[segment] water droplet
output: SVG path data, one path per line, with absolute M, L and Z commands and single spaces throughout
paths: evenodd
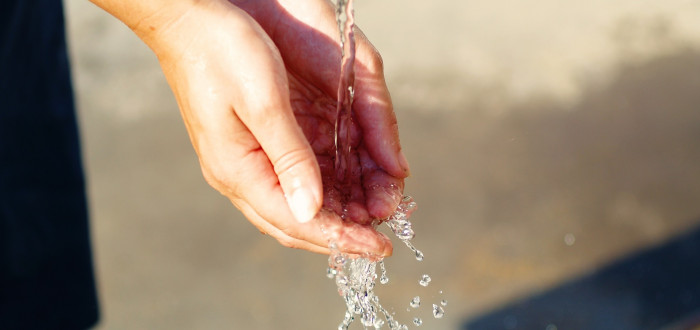
M 345 265 L 346 261 L 346 259 L 344 255 L 342 254 L 337 254 L 333 259 L 334 264 L 339 268 L 341 268 Z
M 447 302 L 448 304 L 447 300 L 443 299 L 444 300 L 441 300 L 440 304 L 443 306 L 447 306 Z
M 354 313 L 357 314 L 361 314 L 362 312 L 362 306 L 361 306 L 358 304 L 357 303 L 354 307 Z
M 346 291 L 348 291 L 349 282 L 348 277 L 342 274 L 338 274 L 335 278 L 337 287 L 338 287 L 339 293 L 342 295 L 346 295 Z
M 369 311 L 367 311 L 362 314 L 361 322 L 365 327 L 374 326 L 376 319 L 376 313 L 373 313 Z
M 417 326 L 421 326 L 422 324 L 422 322 L 421 318 L 417 317 L 416 316 L 413 320 L 413 323 Z
M 411 240 L 415 235 L 414 231 L 412 230 L 412 226 L 411 222 L 404 218 L 395 219 L 397 218 L 393 218 L 387 221 L 387 225 L 391 228 L 392 232 L 401 240 L 405 241 L 406 240 Z
M 406 204 L 404 213 L 409 213 L 415 211 L 416 207 L 417 209 L 417 204 L 415 202 L 411 202 L 407 204 Z
M 416 258 L 416 260 L 421 261 L 423 261 L 424 257 L 423 253 L 419 250 L 416 250 L 415 254 Z
M 430 275 L 424 274 L 419 282 L 420 285 L 426 288 L 431 281 Z
M 397 329 L 402 330 L 408 330 L 408 326 L 406 325 L 402 325 Z
M 418 308 L 420 305 L 420 298 L 419 296 L 415 296 L 410 302 L 410 306 L 413 308 Z
M 346 311 L 345 316 L 342 323 L 338 326 L 338 330 L 347 330 L 349 329 L 349 325 L 353 322 L 354 318 L 354 316 L 348 311 Z
M 402 213 L 406 214 L 410 214 L 412 212 L 417 208 L 417 204 L 412 200 L 414 199 L 410 196 L 404 196 L 404 197 L 399 205 L 398 210 Z
M 385 323 L 382 319 L 378 318 L 377 318 L 374 324 L 375 329 L 381 329 Z
M 571 246 L 575 244 L 576 238 L 573 234 L 569 233 L 570 234 L 566 234 L 564 238 L 564 241 L 567 246 Z
M 387 276 L 383 275 L 380 278 L 380 283 L 383 284 L 387 284 L 389 282 L 389 278 Z
M 381 284 L 387 284 L 389 281 L 389 277 L 388 279 L 387 274 L 384 262 L 383 261 L 379 261 L 380 268 L 381 272 L 380 281 Z
M 444 315 L 444 309 L 441 307 L 435 304 L 433 304 L 433 316 L 438 319 L 442 318 Z
M 336 270 L 330 267 L 328 268 L 327 269 L 327 277 L 331 279 L 332 279 L 336 276 L 337 272 Z

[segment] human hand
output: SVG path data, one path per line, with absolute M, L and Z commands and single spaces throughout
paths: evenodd
M 358 223 L 368 224 L 374 219 L 383 219 L 392 214 L 402 197 L 403 180 L 408 174 L 408 164 L 400 149 L 397 124 L 384 78 L 381 57 L 360 30 L 356 28 L 357 57 L 356 61 L 355 100 L 353 107 L 353 121 L 350 126 L 352 151 L 348 158 L 349 166 L 348 172 L 350 185 L 342 184 L 333 164 L 335 156 L 334 130 L 341 55 L 340 45 L 334 11 L 335 7 L 328 0 L 230 0 L 234 4 L 248 12 L 262 26 L 278 48 L 286 66 L 289 79 L 292 104 L 297 120 L 308 138 L 321 166 L 324 188 L 324 206 Z
M 325 2 L 306 2 L 292 14 L 272 7 L 273 1 L 254 1 L 260 7 L 248 14 L 234 5 L 222 1 L 198 2 L 179 16 L 154 15 L 131 26 L 157 54 L 166 77 L 175 95 L 193 145 L 198 155 L 205 178 L 212 186 L 230 199 L 259 230 L 274 237 L 284 245 L 328 254 L 328 238 L 334 239 L 341 251 L 357 254 L 367 252 L 389 256 L 392 247 L 389 239 L 366 224 L 373 218 L 383 218 L 390 214 L 398 204 L 407 170 L 404 159 L 400 157 L 396 125 L 377 54 L 361 36 L 358 48 L 358 64 L 367 66 L 357 71 L 355 112 L 358 124 L 352 129 L 354 146 L 352 173 L 355 184 L 346 191 L 340 191 L 335 187 L 332 160 L 335 99 L 340 57 L 338 45 L 330 35 L 335 23 L 332 10 Z M 339 219 L 343 208 L 348 208 L 350 221 Z M 332 210 L 318 212 L 323 197 L 326 206 Z M 346 194 L 352 196 L 348 201 L 332 198 Z M 311 7 L 320 14 L 304 16 Z M 236 3 L 246 10 L 245 3 Z

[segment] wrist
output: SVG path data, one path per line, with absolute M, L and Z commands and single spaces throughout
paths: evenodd
M 159 0 L 147 0 L 143 1 L 135 0 L 89 0 L 119 20 L 126 25 L 143 41 L 154 50 L 159 47 L 157 40 L 160 39 L 160 35 L 165 33 L 180 22 L 184 20 L 193 10 L 206 4 L 207 2 L 195 0 L 181 0 L 177 1 Z

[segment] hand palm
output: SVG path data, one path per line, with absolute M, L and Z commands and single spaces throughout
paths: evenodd
M 327 238 L 335 238 L 341 250 L 357 253 L 368 251 L 386 255 L 392 250 L 389 240 L 366 224 L 374 218 L 387 217 L 398 203 L 408 167 L 401 160 L 395 119 L 381 71 L 381 61 L 362 35 L 358 43 L 356 86 L 356 101 L 352 110 L 357 123 L 352 126 L 354 151 L 350 156 L 352 185 L 337 186 L 332 159 L 335 155 L 333 139 L 335 119 L 335 100 L 340 58 L 338 44 L 322 32 L 335 29 L 333 18 L 322 11 L 308 16 L 291 14 L 271 0 L 234 2 L 237 7 L 210 3 L 177 22 L 161 38 L 171 42 L 153 45 L 176 97 L 207 181 L 233 202 L 256 227 L 279 240 L 283 245 L 327 253 Z M 323 184 L 324 208 L 310 223 L 298 223 L 299 215 L 295 210 L 297 192 L 310 189 L 319 203 Z M 321 0 L 291 2 L 298 6 L 310 3 L 329 4 Z M 347 214 L 352 221 L 341 221 L 341 214 Z
M 316 155 L 321 169 L 324 186 L 324 206 L 353 221 L 365 224 L 376 218 L 385 218 L 393 212 L 401 197 L 406 169 L 393 162 L 398 142 L 395 118 L 392 111 L 389 94 L 384 82 L 379 55 L 360 31 L 357 38 L 356 89 L 356 100 L 349 129 L 352 152 L 348 155 L 347 184 L 340 183 L 333 163 L 336 156 L 334 135 L 337 112 L 337 96 L 341 56 L 337 28 L 331 8 L 326 1 L 314 1 L 300 2 L 296 0 L 278 5 L 261 6 L 258 1 L 254 10 L 242 4 L 244 10 L 248 9 L 270 36 L 280 52 L 287 70 L 291 102 L 297 121 L 302 128 Z M 308 11 L 309 4 L 316 6 L 316 11 Z

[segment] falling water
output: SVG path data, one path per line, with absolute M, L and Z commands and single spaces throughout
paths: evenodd
M 341 61 L 341 68 L 337 96 L 337 110 L 335 126 L 335 143 L 336 153 L 335 164 L 336 178 L 338 183 L 344 186 L 350 185 L 350 177 L 347 173 L 348 167 L 348 157 L 351 153 L 350 136 L 350 129 L 352 125 L 352 106 L 354 95 L 354 82 L 355 76 L 354 72 L 355 52 L 353 0 L 337 0 L 336 15 L 337 22 L 340 33 L 340 38 L 342 54 Z
M 344 319 L 337 329 L 346 330 L 357 316 L 364 328 L 371 327 L 379 329 L 386 324 L 393 330 L 409 329 L 407 325 L 399 323 L 380 303 L 379 298 L 374 291 L 377 274 L 376 268 L 378 263 L 380 270 L 380 284 L 387 284 L 389 280 L 383 261 L 380 256 L 366 255 L 361 258 L 351 259 L 345 254 L 339 251 L 334 241 L 329 241 L 330 252 L 327 277 L 335 280 L 339 294 L 343 297 L 347 307 Z M 352 182 L 348 170 L 348 158 L 351 154 L 350 131 L 352 124 L 352 106 L 354 94 L 354 69 L 355 53 L 353 0 L 337 0 L 336 17 L 340 34 L 342 54 L 337 100 L 337 112 L 335 126 L 335 168 L 337 187 L 340 191 L 346 191 Z M 395 235 L 399 239 L 412 251 L 418 261 L 422 261 L 424 257 L 423 253 L 414 247 L 410 241 L 415 235 L 408 217 L 416 208 L 416 204 L 410 196 L 405 195 L 394 214 L 384 221 Z M 441 318 L 444 313 L 441 307 L 433 304 L 433 313 L 436 318 Z M 419 284 L 426 287 L 430 280 L 429 275 L 423 275 Z M 419 317 L 412 321 L 417 327 L 423 323 Z M 414 309 L 420 306 L 420 297 L 415 296 L 416 303 Z M 435 307 L 440 308 L 436 313 Z

